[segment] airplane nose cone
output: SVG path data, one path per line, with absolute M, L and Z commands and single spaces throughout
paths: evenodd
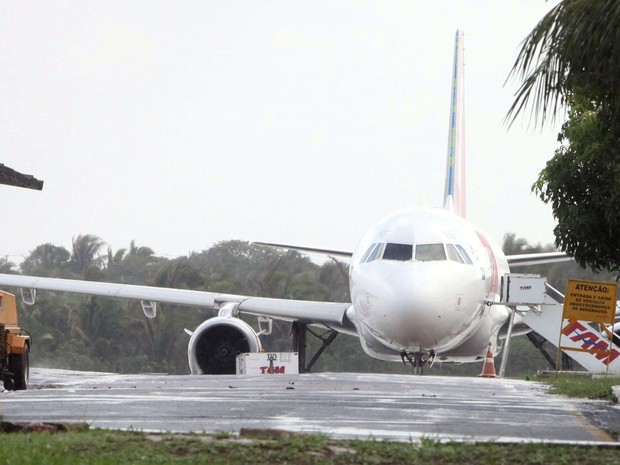
M 427 272 L 413 271 L 404 271 L 393 275 L 386 281 L 383 296 L 379 298 L 376 327 L 381 329 L 383 339 L 401 348 L 432 348 L 437 346 L 442 335 L 444 326 L 449 325 L 448 312 L 449 290 L 442 279 L 438 276 Z

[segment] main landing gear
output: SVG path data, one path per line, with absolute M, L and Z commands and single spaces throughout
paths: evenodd
M 294 350 L 298 352 L 299 373 L 305 373 L 310 372 L 315 363 L 324 351 L 333 341 L 339 333 L 333 330 L 328 330 L 324 333 L 320 334 L 308 328 L 308 325 L 299 321 L 295 321 L 292 325 L 293 343 Z M 308 364 L 306 364 L 306 339 L 307 333 L 309 333 L 322 341 L 322 345 L 318 349 Z
M 427 364 L 431 367 L 435 359 L 435 353 L 432 349 L 430 352 L 410 352 L 404 351 L 400 353 L 402 361 L 405 365 L 409 363 L 412 367 L 413 371 L 413 374 L 419 375 L 423 374 L 423 366 Z

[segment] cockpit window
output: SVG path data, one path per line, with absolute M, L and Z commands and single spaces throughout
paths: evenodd
M 445 244 L 437 243 L 435 244 L 419 244 L 415 246 L 415 259 L 419 261 L 441 261 L 448 260 L 460 263 L 472 264 L 473 262 L 463 246 L 456 244 Z M 413 259 L 413 244 L 389 243 L 373 243 L 368 248 L 360 260 L 361 263 L 368 263 L 379 259 L 403 261 L 409 261 Z
M 368 258 L 376 246 L 378 244 L 374 243 L 370 245 L 367 250 L 362 257 L 360 261 L 362 263 L 366 262 Z
M 464 263 L 464 260 L 458 252 L 454 244 L 446 244 L 446 248 L 447 256 L 449 260 L 461 263 Z
M 369 256 L 367 260 L 369 262 L 376 260 L 381 257 L 381 255 L 383 248 L 383 244 L 381 243 L 377 243 L 375 247 Z
M 375 260 L 379 258 L 383 249 L 383 243 L 373 243 L 368 249 L 363 256 L 360 263 L 370 262 Z
M 471 259 L 464 248 L 464 247 L 458 244 L 455 244 L 455 246 L 459 252 L 466 264 L 473 264 L 473 263 Z
M 387 243 L 383 254 L 383 259 L 390 260 L 408 261 L 412 259 L 413 249 L 413 245 L 409 244 Z
M 446 256 L 443 244 L 420 244 L 416 246 L 416 260 L 421 261 L 431 261 L 446 260 Z

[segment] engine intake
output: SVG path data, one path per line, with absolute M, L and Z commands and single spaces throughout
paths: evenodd
M 262 348 L 259 338 L 251 326 L 242 320 L 234 317 L 217 316 L 204 321 L 193 333 L 188 344 L 188 360 L 191 374 L 236 374 L 236 358 L 240 353 L 253 352 L 260 352 Z

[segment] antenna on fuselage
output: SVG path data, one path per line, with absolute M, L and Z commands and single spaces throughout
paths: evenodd
M 466 217 L 466 198 L 465 157 L 464 111 L 464 36 L 461 30 L 456 30 L 451 95 L 446 173 L 444 193 L 444 209 L 449 210 L 462 217 Z

